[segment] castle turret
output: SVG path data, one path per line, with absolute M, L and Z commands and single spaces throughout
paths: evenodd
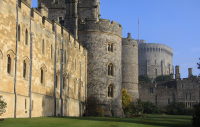
M 138 42 L 136 40 L 132 39 L 130 33 L 128 33 L 128 37 L 122 39 L 122 72 L 122 87 L 125 88 L 132 97 L 132 100 L 135 101 L 139 98 L 138 87 Z
M 188 68 L 188 78 L 192 76 L 193 75 L 192 72 L 192 68 Z
M 180 66 L 177 66 L 176 64 L 175 69 L 175 74 L 176 72 L 175 77 L 176 79 L 180 79 Z

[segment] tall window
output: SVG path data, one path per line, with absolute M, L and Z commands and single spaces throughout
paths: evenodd
M 170 99 L 168 97 L 168 104 L 170 104 Z
M 108 50 L 109 52 L 113 52 L 113 43 L 108 43 Z
M 111 62 L 108 66 L 108 74 L 109 76 L 113 76 L 114 75 L 113 72 L 114 74 L 113 69 L 113 64 Z
M 7 68 L 7 73 L 10 74 L 11 74 L 11 59 L 10 55 L 8 55 Z
M 41 73 L 40 82 L 43 86 L 45 83 L 44 77 L 45 78 L 44 70 L 45 69 L 41 68 L 40 73 Z
M 44 38 L 42 41 L 42 54 L 45 54 L 45 47 Z
M 25 100 L 25 110 L 26 108 L 26 98 Z
M 153 88 L 150 88 L 150 93 L 153 93 Z
M 155 61 L 155 66 L 156 64 L 156 59 Z
M 65 49 L 64 58 L 64 62 L 66 65 L 66 59 L 67 53 L 66 55 L 66 51 Z
M 28 45 L 28 30 L 26 28 L 25 35 L 25 44 Z
M 154 71 L 154 75 L 157 75 L 157 69 L 155 67 Z
M 18 25 L 18 41 L 20 41 L 20 25 Z
M 23 77 L 26 78 L 26 63 L 24 59 L 23 64 Z
M 65 77 L 63 77 L 63 89 L 65 89 Z
M 58 80 L 58 76 L 56 74 L 56 87 L 57 89 Z
M 113 85 L 111 83 L 108 87 L 108 97 L 113 97 Z
M 59 23 L 63 20 L 62 17 L 59 17 Z

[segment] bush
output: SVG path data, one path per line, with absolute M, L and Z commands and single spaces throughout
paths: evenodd
M 122 106 L 123 110 L 127 110 L 125 109 L 128 108 L 130 105 L 132 101 L 132 97 L 131 96 L 127 91 L 126 89 L 122 88 Z
M 2 96 L 0 94 L 0 116 L 7 111 L 4 109 L 7 107 L 7 103 L 5 102 L 4 101 Z
M 98 117 L 104 117 L 104 108 L 103 110 L 100 106 L 98 109 L 97 107 L 97 113 Z
M 99 106 L 98 105 L 97 98 L 96 97 L 90 96 L 89 98 L 88 96 L 87 103 L 87 109 L 86 116 L 97 116 L 97 109 Z
M 154 104 L 154 103 L 147 101 L 148 102 L 143 102 L 143 113 L 151 114 L 154 113 L 160 113 L 160 111 L 157 106 L 157 105 Z
M 169 105 L 168 105 L 166 109 L 167 113 L 167 114 L 172 115 L 185 115 L 186 111 L 186 108 L 184 103 L 182 102 L 178 102 L 174 101 Z
M 194 108 L 194 112 L 192 120 L 192 123 L 194 127 L 199 127 L 200 125 L 200 103 L 198 104 L 193 106 Z
M 150 81 L 150 78 L 148 76 L 144 75 L 139 75 L 139 81 L 143 81 L 147 83 L 151 82 Z

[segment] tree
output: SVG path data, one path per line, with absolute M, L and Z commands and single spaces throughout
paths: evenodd
M 122 88 L 122 108 L 125 109 L 129 107 L 132 101 L 132 97 L 131 96 L 127 91 L 126 89 Z
M 192 123 L 194 127 L 199 127 L 200 125 L 200 103 L 198 104 L 193 106 L 195 111 L 194 112 L 193 116 Z
M 151 82 L 150 81 L 150 78 L 148 76 L 144 75 L 139 75 L 139 81 L 143 81 L 147 83 Z
M 159 113 L 159 109 L 158 109 L 157 105 L 156 105 L 153 103 L 149 101 L 145 102 L 143 102 L 143 113 L 151 114 L 152 113 Z
M 2 96 L 0 94 L 0 116 L 7 111 L 4 109 L 7 107 L 7 103 L 5 102 L 4 101 Z
M 170 81 L 170 75 L 159 75 L 161 76 L 157 76 L 155 80 L 158 81 Z
M 199 70 L 200 68 L 200 62 L 198 63 L 197 64 Z M 200 60 L 200 58 L 198 59 Z

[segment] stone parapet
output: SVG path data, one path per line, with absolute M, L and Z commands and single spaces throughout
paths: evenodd
M 114 21 L 110 22 L 110 20 L 104 19 L 100 19 L 99 22 L 98 21 L 97 23 L 95 18 L 93 19 L 87 19 L 84 21 L 79 21 L 79 32 L 87 32 L 85 31 L 90 32 L 90 31 L 93 32 L 102 32 L 107 33 L 114 34 L 120 37 L 122 37 L 122 26 L 118 23 Z

